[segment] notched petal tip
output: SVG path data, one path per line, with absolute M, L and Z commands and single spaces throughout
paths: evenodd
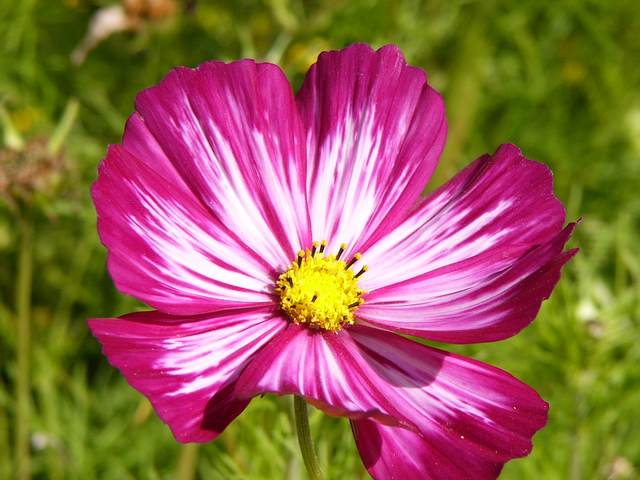
M 330 236 L 349 243 L 355 250 L 375 243 L 381 235 L 401 221 L 420 195 L 436 166 L 444 145 L 446 125 L 441 97 L 429 86 L 422 70 L 408 65 L 401 51 L 391 44 L 376 51 L 364 44 L 353 44 L 342 50 L 323 52 L 309 71 L 296 98 L 303 123 L 307 131 L 307 156 L 308 196 L 312 228 L 317 237 Z
M 366 279 L 362 286 L 370 292 L 359 314 L 366 322 L 438 341 L 454 343 L 470 343 L 500 340 L 513 335 L 533 321 L 543 300 L 548 298 L 560 277 L 560 270 L 577 251 L 562 252 L 576 224 L 564 226 L 566 215 L 564 206 L 553 192 L 553 179 L 550 169 L 542 163 L 527 159 L 515 145 L 506 144 L 499 147 L 493 155 L 482 156 L 440 188 L 429 195 L 408 219 L 371 250 L 363 252 L 372 271 L 379 273 Z
M 545 163 L 541 161 L 529 158 L 523 154 L 522 150 L 517 145 L 510 143 L 500 144 L 496 152 L 489 158 L 493 161 L 504 161 L 510 158 L 517 158 L 521 164 L 520 168 L 527 168 L 540 173 L 541 177 L 546 178 L 541 188 L 542 193 L 546 193 L 553 201 L 553 205 L 547 207 L 547 210 L 552 210 L 557 216 L 560 227 L 566 222 L 566 207 L 555 193 L 554 182 L 554 174 L 552 169 Z
M 207 60 L 193 67 L 183 66 L 177 66 L 172 69 L 157 83 L 141 90 L 136 96 L 134 103 L 137 114 L 143 117 L 141 111 L 145 109 L 141 107 L 147 97 L 152 97 L 152 101 L 156 101 L 159 95 L 165 95 L 168 93 L 181 94 L 179 85 L 185 80 L 208 73 L 221 74 L 229 72 L 241 72 L 245 71 L 248 76 L 252 75 L 251 70 L 254 72 L 259 70 L 268 71 L 283 78 L 287 84 L 286 75 L 279 65 L 269 62 L 257 61 L 251 58 L 244 58 L 227 62 L 216 60 Z

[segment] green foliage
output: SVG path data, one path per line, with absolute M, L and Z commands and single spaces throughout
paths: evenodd
M 500 366 L 534 386 L 551 404 L 549 426 L 537 435 L 531 456 L 507 464 L 503 478 L 560 479 L 638 478 L 640 471 L 640 201 L 640 3 L 629 1 L 566 0 L 561 2 L 499 0 L 482 1 L 255 0 L 181 2 L 174 16 L 142 23 L 137 30 L 112 35 L 90 52 L 83 65 L 74 65 L 69 56 L 81 40 L 96 9 L 109 3 L 105 0 L 23 1 L 0 0 L 0 97 L 3 149 L 28 147 L 38 137 L 51 142 L 69 105 L 79 104 L 78 114 L 63 144 L 57 179 L 25 200 L 0 203 L 0 478 L 13 478 L 16 471 L 14 444 L 19 419 L 29 418 L 27 428 L 33 478 L 107 479 L 168 478 L 246 479 L 305 478 L 291 422 L 290 399 L 267 396 L 254 400 L 246 412 L 215 442 L 198 447 L 178 445 L 147 404 L 106 361 L 84 323 L 86 318 L 118 315 L 141 306 L 116 292 L 105 270 L 105 252 L 98 241 L 89 188 L 107 144 L 118 142 L 136 92 L 159 81 L 174 65 L 194 65 L 211 58 L 230 60 L 248 55 L 282 64 L 295 86 L 319 51 L 358 41 L 399 44 L 412 64 L 423 66 L 446 99 L 450 129 L 449 142 L 431 189 L 477 156 L 507 141 L 517 143 L 529 157 L 548 163 L 555 173 L 557 194 L 568 206 L 569 219 L 584 218 L 572 243 L 583 250 L 564 271 L 563 280 L 532 326 L 513 339 L 493 344 L 450 348 Z M 366 478 L 345 420 L 311 412 L 311 427 L 326 478 Z M 31 317 L 27 363 L 19 361 L 20 339 L 17 324 L 25 315 Z M 33 261 L 31 302 L 20 307 L 25 279 L 21 258 Z M 14 396 L 21 380 L 27 382 L 28 416 Z M 33 242 L 20 233 L 25 222 L 33 226 Z

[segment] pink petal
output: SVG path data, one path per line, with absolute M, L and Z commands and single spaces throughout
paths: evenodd
M 104 352 L 112 365 L 118 368 L 132 386 L 148 397 L 161 419 L 168 424 L 177 440 L 184 442 L 205 442 L 214 439 L 246 406 L 250 399 L 240 399 L 233 395 L 234 381 L 257 352 L 287 324 L 275 316 L 270 309 L 262 310 L 202 315 L 197 317 L 177 317 L 154 311 L 131 314 L 120 318 L 97 319 L 89 320 L 89 325 L 95 337 L 102 343 Z
M 233 63 L 207 62 L 195 69 L 179 68 L 174 70 L 158 85 L 139 94 L 135 105 L 148 130 L 189 187 L 220 222 L 236 233 L 239 239 L 279 270 L 288 264 L 300 248 L 311 243 L 305 194 L 304 141 L 299 118 L 291 88 L 278 66 L 243 60 Z
M 276 337 L 263 349 L 243 372 L 236 384 L 235 393 L 239 398 L 249 398 L 263 393 L 288 394 L 303 396 L 311 403 L 331 415 L 348 416 L 352 418 L 373 417 L 384 423 L 399 424 L 394 418 L 401 418 L 400 413 L 376 389 L 364 374 L 359 365 L 358 350 L 345 330 L 334 332 L 314 330 L 291 323 L 284 332 Z M 411 428 L 410 422 L 406 422 L 407 427 Z
M 406 479 L 451 480 L 453 479 L 484 480 L 497 478 L 503 465 L 497 462 L 474 456 L 461 445 L 452 445 L 446 435 L 434 439 L 434 443 L 430 444 L 420 435 L 400 427 L 385 426 L 373 421 L 364 419 L 351 421 L 352 428 L 363 463 L 368 472 L 375 480 Z
M 302 396 L 329 414 L 347 416 L 355 420 L 374 421 L 378 424 L 404 428 L 421 437 L 429 450 L 435 452 L 429 458 L 447 457 L 458 449 L 465 449 L 463 469 L 476 465 L 489 472 L 496 472 L 504 461 L 530 453 L 532 435 L 546 424 L 548 406 L 532 389 L 505 372 L 485 364 L 416 343 L 395 334 L 357 325 L 348 327 L 336 333 L 315 331 L 291 323 L 284 332 L 273 339 L 242 372 L 235 385 L 234 394 L 241 399 L 264 393 L 293 394 Z M 370 464 L 374 464 L 373 439 L 365 439 L 363 457 Z M 399 431 L 398 443 L 413 438 Z M 355 426 L 371 424 L 355 422 Z
M 377 244 L 363 254 L 363 259 L 370 267 L 360 284 L 369 291 L 365 303 L 357 312 L 363 323 L 446 342 L 464 343 L 499 340 L 514 335 L 533 320 L 543 300 L 549 296 L 559 278 L 561 268 L 577 251 L 562 251 L 574 227 L 573 223 L 562 231 L 565 216 L 563 206 L 553 195 L 551 174 L 547 167 L 525 159 L 515 147 L 507 145 L 500 148 L 493 157 L 485 156 L 470 165 L 451 181 L 425 199 L 415 212 Z
M 112 278 L 120 291 L 129 294 L 154 307 L 173 314 L 193 314 L 225 309 L 270 304 L 273 270 L 263 259 L 244 247 L 226 227 L 220 224 L 196 198 L 176 174 L 172 167 L 149 141 L 144 148 L 138 145 L 131 154 L 128 139 L 132 136 L 144 136 L 143 124 L 134 115 L 129 123 L 123 146 L 112 146 L 100 167 L 99 177 L 92 189 L 92 195 L 98 214 L 98 228 L 101 239 L 109 251 L 108 265 Z M 152 158 L 156 158 L 157 166 L 152 165 Z
M 392 228 L 419 196 L 434 169 L 444 145 L 446 126 L 442 99 L 426 82 L 426 76 L 422 70 L 408 66 L 399 49 L 389 45 L 375 52 L 365 44 L 355 44 L 343 50 L 321 53 L 317 63 L 310 70 L 296 99 L 307 134 L 307 188 L 314 239 L 328 239 L 330 252 L 345 241 L 354 252 L 364 243 L 375 239 L 377 231 Z
M 434 479 L 463 478 L 495 478 L 506 461 L 529 454 L 532 447 L 531 436 L 546 424 L 548 405 L 532 389 L 507 373 L 489 365 L 419 344 L 394 334 L 363 327 L 352 327 L 349 331 L 369 369 L 366 377 L 417 427 L 418 433 L 376 424 L 370 420 L 358 420 L 353 423 L 354 431 L 365 465 L 374 478 L 430 478 Z

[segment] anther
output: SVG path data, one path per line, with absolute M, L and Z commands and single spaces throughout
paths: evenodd
M 368 269 L 368 266 L 366 265 L 364 265 L 361 269 L 355 276 L 354 278 L 357 278 L 364 274 Z
M 347 244 L 346 243 L 342 243 L 336 255 L 336 260 L 339 260 L 342 254 L 346 249 L 347 248 Z
M 292 288 L 294 285 L 293 279 L 290 277 L 286 277 L 288 282 L 289 283 Z
M 312 244 L 311 254 L 312 258 L 314 256 L 317 249 L 319 245 L 320 244 L 316 241 L 315 240 Z
M 353 303 L 348 306 L 349 309 L 357 307 L 363 303 L 361 299 L 360 300 Z
M 302 261 L 305 255 L 305 252 L 301 250 L 301 251 L 298 252 L 297 259 L 297 263 L 298 267 L 301 267 Z
M 360 260 L 361 256 L 362 256 L 361 253 L 356 253 L 353 257 L 345 266 L 345 270 L 350 268 L 356 261 Z
M 318 295 L 319 294 L 315 293 L 312 298 L 311 301 L 311 302 L 315 302 L 317 300 L 318 296 Z
M 320 245 L 320 247 L 319 252 L 322 253 L 324 252 L 325 248 L 327 245 L 327 241 L 325 240 L 323 240 Z

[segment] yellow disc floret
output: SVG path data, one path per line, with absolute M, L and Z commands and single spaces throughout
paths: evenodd
M 299 252 L 297 258 L 286 271 L 279 276 L 275 291 L 281 295 L 280 304 L 281 308 L 295 323 L 305 325 L 309 327 L 331 331 L 338 331 L 345 325 L 354 324 L 354 311 L 365 301 L 361 298 L 364 291 L 358 288 L 358 278 L 368 269 L 364 265 L 357 274 L 350 268 L 362 257 L 359 253 L 355 254 L 349 262 L 339 259 L 347 246 L 343 244 L 337 254 L 325 255 L 324 251 L 327 241 L 320 243 L 314 241 L 312 249 Z

